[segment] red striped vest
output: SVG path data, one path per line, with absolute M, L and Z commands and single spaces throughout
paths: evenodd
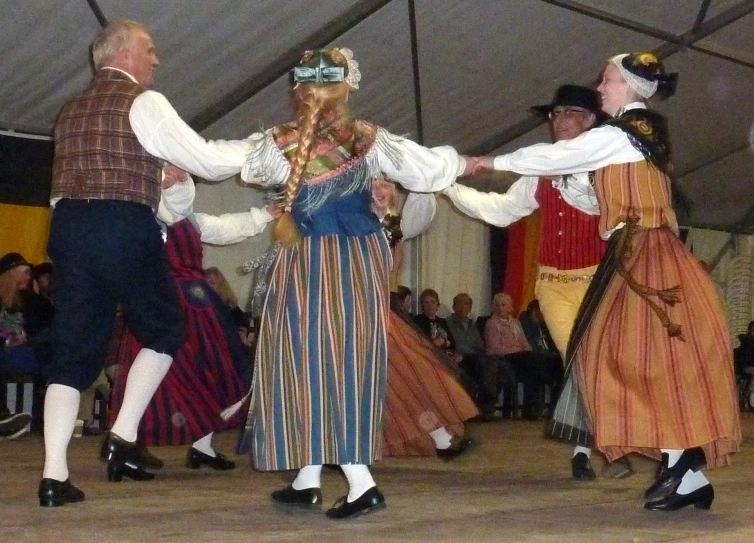
M 551 179 L 540 178 L 535 197 L 540 207 L 541 229 L 538 257 L 538 264 L 565 270 L 579 269 L 597 265 L 606 251 L 607 243 L 599 238 L 598 231 L 599 215 L 589 215 L 568 204 L 563 198 L 559 190 L 553 187 Z

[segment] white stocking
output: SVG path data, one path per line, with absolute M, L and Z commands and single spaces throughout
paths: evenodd
M 345 464 L 347 465 L 340 465 L 349 483 L 349 491 L 347 499 L 349 503 L 357 499 L 368 490 L 376 485 L 367 466 L 363 464 Z
M 293 481 L 292 486 L 295 490 L 303 490 L 311 488 L 321 488 L 321 477 L 322 465 L 307 465 L 300 469 L 295 480 Z
M 67 448 L 73 433 L 80 402 L 80 392 L 74 388 L 54 383 L 47 388 L 44 407 L 44 428 L 45 460 L 43 472 L 43 478 L 50 478 L 62 482 L 69 478 L 67 463 Z
M 142 348 L 136 357 L 128 375 L 122 404 L 116 420 L 110 432 L 130 443 L 136 440 L 139 423 L 152 397 L 168 371 L 172 362 L 172 357 L 166 354 L 156 352 L 150 349 Z

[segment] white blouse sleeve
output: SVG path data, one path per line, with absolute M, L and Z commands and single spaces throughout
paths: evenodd
M 463 171 L 465 167 L 465 161 L 452 147 L 446 146 L 431 148 L 424 147 L 410 140 L 394 135 L 379 127 L 376 138 L 375 145 L 380 170 L 390 179 L 399 183 L 408 190 L 414 192 L 434 192 L 442 190 L 451 184 Z
M 152 90 L 143 93 L 134 100 L 129 115 L 131 126 L 141 145 L 152 155 L 172 163 L 184 170 L 205 179 L 217 181 L 233 176 L 241 170 L 252 147 L 252 139 L 227 141 L 222 140 L 210 141 L 204 139 L 183 121 L 164 95 Z
M 187 180 L 183 182 L 179 182 L 167 189 L 162 190 L 156 218 L 168 225 L 172 225 L 189 216 L 193 213 L 193 205 L 195 198 L 195 186 L 193 181 L 189 175 Z
M 523 148 L 508 154 L 496 156 L 493 163 L 495 170 L 511 171 L 522 175 L 533 176 L 560 175 L 592 171 L 610 164 L 619 164 L 643 161 L 644 157 L 630 142 L 625 132 L 614 126 L 602 126 L 590 130 L 573 139 L 560 141 L 552 144 L 538 144 Z
M 455 183 L 443 191 L 459 210 L 470 217 L 478 219 L 495 226 L 504 227 L 534 212 L 539 206 L 536 200 L 535 196 L 538 185 L 538 177 L 522 177 L 515 182 L 505 194 L 481 192 L 469 187 Z
M 430 193 L 409 193 L 404 204 L 401 214 L 401 230 L 403 234 L 403 239 L 406 240 L 413 238 L 425 232 L 429 227 L 433 219 L 436 212 L 436 202 L 435 195 Z
M 248 212 L 223 214 L 219 216 L 215 216 L 202 213 L 194 213 L 195 222 L 201 234 L 201 242 L 217 245 L 227 245 L 240 242 L 263 231 L 268 223 L 274 219 L 264 207 L 262 208 L 251 208 Z
M 291 166 L 274 140 L 271 128 L 264 133 L 254 134 L 247 139 L 251 144 L 249 153 L 241 170 L 241 178 L 246 182 L 266 186 L 280 185 L 285 182 L 289 174 Z

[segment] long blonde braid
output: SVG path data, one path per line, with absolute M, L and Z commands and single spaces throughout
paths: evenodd
M 294 97 L 297 105 L 296 109 L 299 134 L 298 146 L 295 154 L 291 161 L 291 170 L 284 186 L 284 204 L 285 210 L 275 226 L 274 235 L 277 242 L 288 248 L 292 247 L 300 240 L 300 235 L 291 214 L 291 207 L 299 190 L 301 179 L 307 166 L 316 137 L 318 124 L 323 112 L 330 108 L 340 110 L 348 94 L 345 84 L 312 84 L 300 84 L 294 91 Z

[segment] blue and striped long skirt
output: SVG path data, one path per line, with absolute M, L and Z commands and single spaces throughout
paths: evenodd
M 386 238 L 381 231 L 363 236 L 344 236 L 304 237 L 295 248 L 281 250 L 274 268 L 262 316 L 255 371 L 253 449 L 255 467 L 260 470 L 290 470 L 313 464 L 370 464 L 381 457 L 382 406 L 385 394 L 387 355 L 387 326 L 389 311 L 389 274 L 392 258 Z

